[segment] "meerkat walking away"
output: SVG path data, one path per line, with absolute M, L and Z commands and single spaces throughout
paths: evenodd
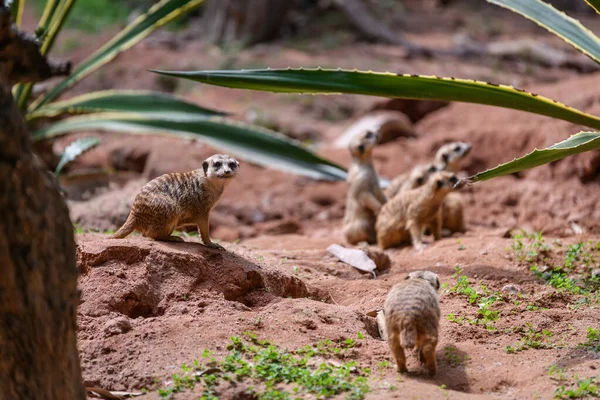
M 170 235 L 176 227 L 186 225 L 196 225 L 204 245 L 215 248 L 223 247 L 211 241 L 209 235 L 209 213 L 219 200 L 226 186 L 237 175 L 239 168 L 239 162 L 228 155 L 216 154 L 206 159 L 202 164 L 202 168 L 190 172 L 166 174 L 156 178 L 145 185 L 135 199 L 130 213 L 125 223 L 111 238 L 123 238 L 135 230 L 141 232 L 144 236 L 163 241 L 183 241 L 183 239 Z
M 389 292 L 384 305 L 384 311 L 389 345 L 397 364 L 398 371 L 404 373 L 408 372 L 406 365 L 405 349 L 418 348 L 419 359 L 426 367 L 430 375 L 434 376 L 437 371 L 437 365 L 435 351 L 438 340 L 440 310 L 437 292 L 441 286 L 437 275 L 429 271 L 417 271 L 409 274 L 405 280 L 395 285 Z
M 372 152 L 379 139 L 379 134 L 371 131 L 367 131 L 353 138 L 349 146 L 352 157 L 352 162 L 347 177 L 348 187 L 346 206 L 343 224 L 343 233 L 347 243 L 356 244 L 363 241 L 374 244 L 376 240 L 375 223 L 377 214 L 382 206 L 387 200 L 379 185 L 379 178 L 374 168 L 372 160 Z
M 398 193 L 395 197 L 387 202 L 382 208 L 377 218 L 376 227 L 378 245 L 384 249 L 401 244 L 410 240 L 417 251 L 422 251 L 425 246 L 422 242 L 423 230 L 429 227 L 436 241 L 441 238 L 441 225 L 442 221 L 441 210 L 441 204 L 448 193 L 452 190 L 459 181 L 453 173 L 446 171 L 442 171 L 432 174 L 423 186 L 413 189 Z

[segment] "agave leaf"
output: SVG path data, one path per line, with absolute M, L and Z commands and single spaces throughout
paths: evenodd
M 345 170 L 339 166 L 315 155 L 299 143 L 273 131 L 251 125 L 236 122 L 218 117 L 191 120 L 174 118 L 170 119 L 156 119 L 145 115 L 120 113 L 99 113 L 65 119 L 33 133 L 33 140 L 49 138 L 76 131 L 103 130 L 137 134 L 160 133 L 198 139 L 215 147 L 220 148 L 250 162 L 281 170 L 306 176 L 316 179 L 333 180 L 343 180 L 346 176 Z
M 62 28 L 76 0 L 48 0 L 45 7 L 44 12 L 36 29 L 36 35 L 42 39 L 42 44 L 40 48 L 40 53 L 44 55 L 48 54 L 55 40 Z M 14 96 L 18 106 L 21 110 L 25 110 L 28 101 L 30 97 L 33 85 L 32 82 L 18 85 Z
M 589 57 L 596 62 L 600 63 L 600 39 L 584 26 L 577 20 L 556 9 L 551 5 L 539 0 L 486 0 L 489 2 L 508 9 L 521 15 L 556 35 Z M 592 3 L 599 3 L 596 0 Z
M 6 2 L 10 7 L 11 14 L 14 21 L 17 26 L 20 26 L 21 21 L 22 17 L 24 0 L 10 0 Z
M 205 118 L 211 116 L 222 116 L 228 114 L 218 111 L 201 107 L 173 96 L 159 92 L 138 90 L 104 90 L 77 96 L 65 101 L 53 102 L 45 105 L 34 112 L 27 114 L 27 121 L 43 117 L 53 117 L 61 114 L 70 113 L 113 112 L 132 112 L 140 114 L 150 114 L 155 118 L 169 118 L 175 116 L 182 118 Z
M 600 13 L 600 0 L 584 0 L 598 13 Z
M 53 15 L 50 21 L 49 26 L 47 32 L 44 36 L 41 48 L 40 49 L 40 53 L 44 55 L 48 54 L 53 45 L 55 40 L 65 23 L 71 11 L 74 4 L 75 4 L 75 0 L 65 0 L 60 2 L 58 7 L 56 11 Z
M 189 11 L 199 6 L 204 0 L 162 0 L 155 4 L 145 13 L 136 19 L 107 43 L 83 61 L 73 70 L 70 76 L 65 79 L 30 105 L 29 110 L 34 112 L 42 106 L 58 97 L 61 93 L 116 57 L 120 53 L 136 44 L 158 28 Z
M 42 16 L 40 20 L 36 29 L 36 35 L 39 37 L 43 36 L 48 28 L 49 25 L 60 2 L 60 0 L 47 0 Z
M 504 107 L 548 116 L 600 129 L 600 118 L 594 116 L 564 105 L 554 100 L 505 85 L 498 85 L 479 81 L 431 76 L 340 70 L 314 69 L 304 69 L 281 69 L 222 71 L 194 71 L 190 72 L 168 71 L 152 71 L 164 74 L 219 86 L 277 92 L 298 93 L 347 93 L 399 98 L 424 99 L 469 102 Z
M 69 144 L 65 149 L 57 166 L 55 171 L 55 175 L 58 176 L 66 164 L 76 159 L 80 155 L 86 151 L 99 144 L 100 140 L 94 137 L 86 137 L 84 138 L 77 139 Z
M 532 152 L 524 156 L 491 169 L 479 173 L 467 179 L 473 182 L 482 181 L 497 177 L 514 173 L 527 169 L 532 168 L 556 161 L 571 155 L 585 152 L 591 150 L 600 149 L 600 132 L 579 132 L 565 140 L 555 144 L 545 149 L 540 150 L 536 149 Z

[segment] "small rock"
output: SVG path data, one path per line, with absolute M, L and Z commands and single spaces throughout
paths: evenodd
M 125 333 L 131 330 L 132 328 L 131 324 L 128 318 L 124 316 L 119 317 L 115 318 L 108 321 L 104 324 L 104 332 L 110 336 Z
M 504 286 L 503 286 L 501 290 L 503 292 L 508 292 L 511 294 L 517 293 L 521 293 L 522 291 L 522 289 L 518 286 L 514 284 L 508 284 Z

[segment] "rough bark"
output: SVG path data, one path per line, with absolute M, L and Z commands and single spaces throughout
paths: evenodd
M 0 331 L 0 399 L 85 399 L 76 344 L 76 308 L 78 304 L 77 276 L 73 230 L 65 203 L 39 160 L 32 152 L 32 145 L 22 117 L 13 101 L 10 87 L 17 82 L 34 82 L 68 72 L 68 64 L 53 65 L 40 55 L 36 42 L 14 30 L 8 10 L 0 0 L 0 211 Z
M 238 43 L 245 45 L 251 45 L 276 39 L 285 21 L 288 11 L 293 7 L 294 1 L 290 0 L 283 1 L 279 0 L 210 0 L 207 4 L 203 20 L 204 25 L 210 42 L 219 45 Z

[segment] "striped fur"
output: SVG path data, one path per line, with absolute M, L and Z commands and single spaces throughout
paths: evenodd
M 429 271 L 418 271 L 412 273 L 403 281 L 395 285 L 389 292 L 384 305 L 384 310 L 389 346 L 396 360 L 398 371 L 403 373 L 407 372 L 406 361 L 404 349 L 411 349 L 415 347 L 419 350 L 420 361 L 425 365 L 432 376 L 436 374 L 437 366 L 435 356 L 435 350 L 438 340 L 440 310 L 437 293 L 439 282 L 437 275 Z
M 176 227 L 187 225 L 197 225 L 198 230 L 205 245 L 212 247 L 221 247 L 211 241 L 208 233 L 210 212 L 219 200 L 225 187 L 236 175 L 240 164 L 230 156 L 217 154 L 212 156 L 203 162 L 203 168 L 189 172 L 165 174 L 147 183 L 136 197 L 133 206 L 125 224 L 111 238 L 123 238 L 135 230 L 147 236 L 157 240 L 174 241 L 181 241 L 182 239 L 170 235 Z

